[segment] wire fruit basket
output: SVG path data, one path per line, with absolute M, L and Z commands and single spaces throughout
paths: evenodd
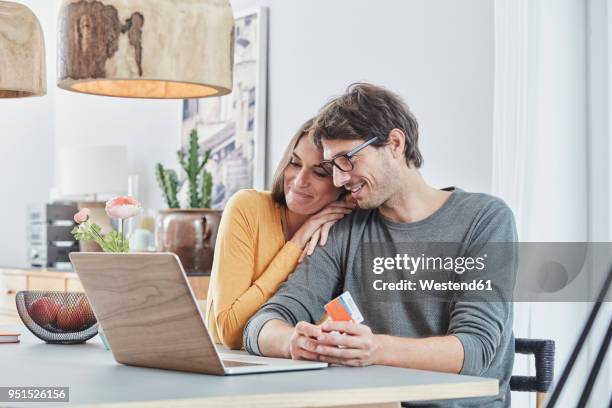
M 19 316 L 29 330 L 36 336 L 47 343 L 56 344 L 76 344 L 83 343 L 95 336 L 98 332 L 98 323 L 85 293 L 79 292 L 26 291 L 19 291 L 16 296 L 16 305 Z

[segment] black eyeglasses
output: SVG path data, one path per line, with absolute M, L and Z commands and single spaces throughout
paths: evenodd
M 344 154 L 339 155 L 335 157 L 330 160 L 324 160 L 319 164 L 328 175 L 333 175 L 333 166 L 344 172 L 348 172 L 354 169 L 353 168 L 352 157 L 357 153 L 373 143 L 378 140 L 378 137 L 372 137 L 372 138 L 348 152 Z

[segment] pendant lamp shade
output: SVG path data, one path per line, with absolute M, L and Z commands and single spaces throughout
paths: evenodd
M 46 95 L 45 54 L 44 38 L 39 21 L 30 9 L 23 5 L 11 2 L 0 1 L 0 98 L 15 98 Z
M 60 9 L 58 29 L 58 86 L 63 89 L 90 94 L 109 96 L 139 98 L 161 98 L 178 99 L 225 95 L 231 92 L 233 77 L 234 18 L 229 0 L 64 0 Z

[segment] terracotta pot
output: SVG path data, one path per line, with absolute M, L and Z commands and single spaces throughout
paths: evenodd
M 195 275 L 210 275 L 213 261 L 214 250 L 219 224 L 221 219 L 222 211 L 209 209 L 168 209 L 159 211 L 156 222 L 156 242 L 157 250 L 163 252 L 174 252 L 179 258 L 187 274 Z

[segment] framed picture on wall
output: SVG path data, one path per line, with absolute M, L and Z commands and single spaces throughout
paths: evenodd
M 267 42 L 268 12 L 267 8 L 262 7 L 235 15 L 234 75 L 232 92 L 225 96 L 200 99 L 187 99 L 183 101 L 181 143 L 183 149 L 188 148 L 190 132 L 196 128 L 199 134 L 200 154 L 211 149 L 211 155 L 206 168 L 213 175 L 212 208 L 223 209 L 229 198 L 238 190 L 248 188 L 264 189 L 265 185 L 265 171 L 267 96 Z

